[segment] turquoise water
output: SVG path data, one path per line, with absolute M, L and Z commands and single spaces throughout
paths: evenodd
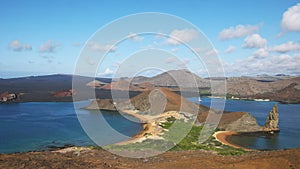
M 225 110 L 235 112 L 240 111 L 248 112 L 255 117 L 260 125 L 264 125 L 266 119 L 268 115 L 274 104 L 278 104 L 279 118 L 279 126 L 281 130 L 278 134 L 274 134 L 273 136 L 261 134 L 253 134 L 233 136 L 229 138 L 229 141 L 236 144 L 247 148 L 264 150 L 271 149 L 280 149 L 293 148 L 300 147 L 300 104 L 282 104 L 275 102 L 260 102 L 254 101 L 232 100 L 226 100 Z M 207 106 L 210 106 L 211 98 L 200 98 L 204 101 L 200 103 Z M 190 98 L 191 101 L 197 102 L 198 98 Z
M 87 135 L 83 130 L 78 120 L 72 103 L 50 102 L 40 102 L 38 103 L 26 103 L 0 104 L 0 153 L 6 153 L 30 151 L 48 150 L 52 146 L 76 145 L 78 146 L 93 145 L 95 144 Z M 252 135 L 234 136 L 229 138 L 231 142 L 248 148 L 259 149 L 280 149 L 300 147 L 300 104 L 293 104 L 287 105 L 274 102 L 261 102 L 233 100 L 227 100 L 225 110 L 230 111 L 245 111 L 250 113 L 257 118 L 259 124 L 263 125 L 268 114 L 274 104 L 278 104 L 280 119 L 279 124 L 282 131 L 274 136 L 258 135 Z M 96 125 L 99 129 L 94 132 L 101 140 L 102 145 L 121 141 L 138 133 L 142 128 L 140 124 L 128 120 L 119 114 L 110 112 L 102 112 L 105 121 L 117 131 L 125 135 L 124 137 L 119 137 L 107 131 L 104 125 L 95 119 L 99 118 L 99 113 L 85 110 L 78 110 L 78 115 L 84 118 L 92 125 Z M 202 104 L 210 107 L 211 98 L 202 98 Z M 190 98 L 191 101 L 197 102 L 198 98 Z M 89 102 L 81 102 L 83 108 Z
M 0 153 L 6 153 L 30 151 L 47 150 L 53 146 L 78 145 L 76 146 L 96 145 L 84 132 L 77 118 L 77 116 L 72 103 L 62 102 L 39 102 L 37 103 L 34 102 L 30 103 L 0 104 Z M 103 112 L 102 110 L 103 119 L 117 131 L 125 135 L 122 137 L 118 137 L 108 132 L 101 130 L 101 129 L 93 133 L 97 135 L 103 140 L 102 144 L 108 144 L 126 140 L 127 137 L 130 137 L 138 133 L 142 128 L 140 124 L 128 120 L 118 113 L 108 112 Z M 99 114 L 92 111 L 82 110 L 77 110 L 79 115 L 87 119 L 95 119 L 99 118 Z M 100 128 L 105 126 L 101 123 L 96 123 Z M 89 102 L 82 102 L 83 107 Z

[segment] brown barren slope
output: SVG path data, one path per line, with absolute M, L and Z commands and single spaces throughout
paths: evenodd
M 196 104 L 191 102 L 180 95 L 177 94 L 173 92 L 166 88 L 157 88 L 157 90 L 159 90 L 164 94 L 166 99 L 167 99 L 167 103 L 165 108 L 165 112 L 170 111 L 180 111 L 180 107 L 182 111 L 183 111 L 191 113 L 197 113 L 196 109 L 197 111 L 199 108 L 199 112 L 205 112 L 209 110 L 209 108 L 205 106 Z M 146 91 L 130 99 L 131 103 L 138 109 L 144 111 L 149 109 L 151 105 L 149 101 L 149 96 L 151 92 L 152 91 Z
M 271 98 L 272 100 L 276 100 L 283 103 L 300 103 L 300 85 L 296 83 L 293 83 L 284 88 L 275 92 L 272 92 L 261 94 L 256 95 L 257 98 L 265 98 L 263 99 Z
M 104 169 L 110 168 L 115 169 L 158 169 L 156 168 L 165 169 L 175 168 L 194 169 L 236 169 L 240 168 L 245 169 L 286 169 L 284 168 L 293 169 L 300 168 L 300 149 L 295 149 L 275 151 L 253 152 L 240 156 L 224 156 L 216 155 L 210 152 L 204 151 L 170 151 L 155 157 L 139 159 L 126 158 L 115 155 L 103 150 L 92 150 L 85 148 L 68 148 L 68 150 L 60 150 L 66 153 L 52 152 L 35 152 L 0 155 L 0 168 L 10 169 L 29 168 L 41 168 L 45 169 L 60 168 L 66 168 L 79 169 L 83 168 Z

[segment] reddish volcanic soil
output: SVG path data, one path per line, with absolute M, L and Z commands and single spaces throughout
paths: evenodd
M 133 169 L 131 168 L 140 169 L 158 169 L 156 168 L 165 169 L 175 168 L 194 169 L 208 168 L 213 169 L 217 168 L 220 169 L 236 168 L 255 169 L 257 168 L 262 169 L 282 169 L 286 168 L 293 169 L 300 168 L 300 149 L 295 149 L 276 151 L 255 152 L 251 152 L 245 155 L 239 156 L 224 156 L 216 155 L 211 152 L 203 151 L 175 151 L 167 152 L 161 155 L 144 159 L 131 159 L 117 156 L 103 150 L 94 150 L 85 149 L 81 150 L 70 151 L 65 153 L 53 152 L 39 152 L 21 153 L 6 155 L 0 155 L 0 168 L 10 169 L 29 168 L 41 168 L 45 169 L 56 168 L 63 168 L 61 169 L 69 168 L 73 169 L 82 168 L 96 168 L 100 169 L 104 168 L 123 169 Z
M 70 89 L 68 90 L 64 90 L 55 92 L 53 95 L 55 97 L 70 97 L 74 94 L 75 94 L 74 90 Z

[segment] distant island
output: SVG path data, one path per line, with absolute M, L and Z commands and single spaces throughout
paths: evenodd
M 94 93 L 90 90 L 91 88 L 95 89 L 96 98 L 101 99 L 111 99 L 111 90 L 115 90 L 119 92 L 119 95 L 123 95 L 129 90 L 130 96 L 133 97 L 144 91 L 151 90 L 155 87 L 161 87 L 168 88 L 176 93 L 180 93 L 185 97 L 190 97 L 199 96 L 199 93 L 193 93 L 195 87 L 199 90 L 201 97 L 207 97 L 211 96 L 211 92 L 210 83 L 216 83 L 221 80 L 226 80 L 227 92 L 226 99 L 233 99 L 249 100 L 262 101 L 277 101 L 281 103 L 295 104 L 300 103 L 300 77 L 281 75 L 271 76 L 263 75 L 255 77 L 241 77 L 213 78 L 200 78 L 195 74 L 187 70 L 172 70 L 152 77 L 146 77 L 140 76 L 132 78 L 122 78 L 118 79 L 85 77 L 81 76 L 63 75 L 36 76 L 10 79 L 0 79 L 0 102 L 8 102 L 12 101 L 19 102 L 40 102 L 63 101 L 71 102 L 73 100 L 72 96 L 76 94 L 80 95 L 80 99 L 84 100 L 92 98 Z M 72 80 L 75 76 L 82 90 L 83 91 L 76 91 L 72 90 Z M 184 87 L 180 89 L 178 85 L 172 76 L 179 80 Z M 196 80 L 197 86 L 191 86 L 190 82 Z M 10 94 L 16 95 L 16 98 L 8 99 Z M 119 88 L 112 88 L 117 83 Z

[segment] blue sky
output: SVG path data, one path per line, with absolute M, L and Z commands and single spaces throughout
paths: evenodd
M 3 0 L 0 6 L 0 78 L 58 73 L 67 74 L 72 74 L 78 57 L 86 41 L 101 27 L 121 17 L 132 14 L 144 12 L 161 12 L 177 16 L 187 20 L 199 28 L 212 43 L 223 64 L 227 76 L 255 75 L 264 73 L 273 74 L 282 73 L 296 75 L 300 74 L 300 2 L 295 0 L 263 0 L 242 1 L 238 0 L 186 1 L 167 0 L 163 1 L 155 0 L 150 1 L 138 0 L 111 1 L 106 0 L 85 2 L 73 0 L 49 1 L 37 1 Z M 122 49 L 117 47 L 109 60 L 111 62 L 100 66 L 98 76 L 110 76 L 116 69 L 115 65 L 123 59 L 127 45 Z M 188 68 L 195 67 L 189 59 L 185 57 L 183 52 L 176 52 L 181 47 L 165 47 L 181 56 Z M 143 44 L 149 43 L 148 38 L 140 37 Z M 201 76 L 201 72 L 194 71 Z

